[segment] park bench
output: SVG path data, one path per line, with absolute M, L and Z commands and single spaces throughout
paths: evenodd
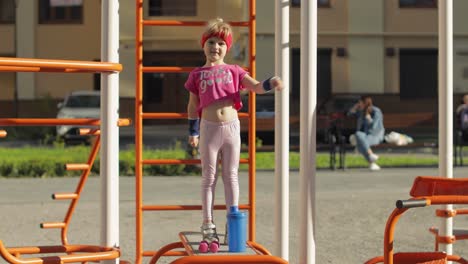
M 412 132 L 416 132 L 424 130 L 430 130 L 437 126 L 437 117 L 435 113 L 431 112 L 420 112 L 416 113 L 384 113 L 384 125 L 387 134 L 392 131 L 411 135 Z M 417 139 L 413 142 L 405 145 L 398 145 L 391 143 L 384 142 L 380 144 L 372 146 L 373 151 L 385 150 L 389 151 L 398 150 L 428 149 L 426 148 L 434 149 L 438 147 L 436 140 L 427 140 L 421 141 Z M 354 149 L 355 147 L 349 144 L 346 138 L 340 135 L 337 139 L 337 144 L 339 159 L 339 169 L 346 169 L 346 152 Z

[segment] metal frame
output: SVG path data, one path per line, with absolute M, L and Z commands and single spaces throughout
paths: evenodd
M 75 170 L 83 170 L 79 184 L 75 192 L 71 193 L 54 194 L 53 199 L 73 199 L 66 214 L 64 222 L 56 223 L 45 223 L 41 224 L 41 228 L 61 228 L 62 245 L 50 246 L 20 247 L 6 248 L 0 240 L 0 254 L 8 263 L 56 263 L 58 259 L 62 263 L 72 263 L 92 261 L 109 260 L 115 261 L 120 255 L 119 249 L 115 247 L 105 247 L 89 245 L 69 245 L 67 237 L 68 225 L 92 166 L 100 146 L 100 138 L 98 130 L 96 129 L 90 131 L 84 132 L 98 137 L 95 142 L 86 164 L 68 164 L 66 169 Z M 0 57 L 0 72 L 54 72 L 73 73 L 77 72 L 98 73 L 112 73 L 119 72 L 122 68 L 121 64 L 84 61 L 51 60 L 39 59 L 17 58 L 6 58 Z M 77 125 L 100 126 L 100 119 L 68 119 L 46 118 L 1 118 L 0 125 L 5 126 L 45 126 L 68 125 Z M 57 256 L 42 257 L 22 258 L 21 255 L 25 255 L 44 254 L 62 254 Z M 118 120 L 116 125 L 127 125 L 131 122 L 128 120 Z M 1 130 L 0 136 L 6 136 L 6 132 Z
M 159 258 L 159 256 L 188 256 L 185 251 L 173 251 L 173 249 L 184 248 L 182 241 L 170 244 L 157 251 L 144 251 L 143 246 L 143 211 L 185 210 L 201 210 L 201 205 L 147 205 L 143 203 L 142 187 L 143 183 L 143 165 L 182 164 L 199 164 L 201 160 L 181 159 L 144 160 L 142 155 L 143 149 L 143 143 L 142 136 L 144 119 L 187 119 L 187 113 L 143 113 L 143 93 L 142 74 L 149 72 L 190 72 L 193 67 L 149 67 L 143 66 L 143 27 L 148 26 L 204 26 L 206 22 L 202 21 L 156 20 L 145 20 L 143 14 L 143 0 L 136 0 L 136 84 L 135 107 L 135 144 L 136 204 L 136 263 L 140 264 L 143 257 Z M 249 157 L 239 162 L 249 164 L 249 178 L 248 203 L 239 205 L 240 209 L 249 210 L 248 228 L 249 232 L 248 237 L 249 243 L 255 243 L 255 218 L 256 214 L 255 199 L 255 160 L 256 156 L 255 141 L 256 118 L 255 93 L 250 91 L 249 98 L 249 112 L 238 114 L 241 119 L 248 118 L 249 130 L 248 142 L 249 148 Z M 231 26 L 248 27 L 250 36 L 249 41 L 249 63 L 248 68 L 253 78 L 256 74 L 256 38 L 256 9 L 255 0 L 248 0 L 249 6 L 248 22 L 229 21 Z M 236 261 L 236 263 L 253 263 L 268 259 L 273 263 L 286 263 L 285 261 L 279 262 L 274 262 L 275 257 L 267 255 L 261 256 L 266 252 L 258 251 L 259 255 L 247 256 L 216 256 L 217 261 L 225 263 L 233 263 L 228 261 Z M 180 258 L 177 263 L 207 263 L 204 257 L 202 261 L 200 256 L 189 256 L 184 258 Z M 215 205 L 214 210 L 225 210 L 225 205 Z

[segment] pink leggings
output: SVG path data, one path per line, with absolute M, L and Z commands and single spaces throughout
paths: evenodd
M 213 221 L 213 210 L 215 190 L 217 179 L 218 155 L 221 154 L 222 175 L 224 184 L 225 200 L 227 208 L 233 205 L 238 205 L 239 195 L 238 170 L 239 166 L 241 140 L 240 139 L 240 123 L 238 119 L 225 122 L 214 122 L 201 119 L 200 130 L 200 138 L 199 147 L 202 170 L 202 182 L 201 186 L 202 204 L 203 215 L 204 221 Z

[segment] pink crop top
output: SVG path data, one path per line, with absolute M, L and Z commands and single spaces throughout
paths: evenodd
M 207 67 L 199 67 L 190 72 L 189 76 L 184 86 L 188 90 L 198 96 L 200 101 L 198 109 L 197 110 L 200 117 L 202 109 L 217 100 L 230 98 L 233 100 L 235 109 L 239 111 L 242 107 L 242 104 L 239 92 L 246 88 L 242 86 L 241 82 L 247 72 L 238 65 L 222 64 L 224 65 L 219 65 Z

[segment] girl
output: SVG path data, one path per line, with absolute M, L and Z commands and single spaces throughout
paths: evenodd
M 238 111 L 242 106 L 240 91 L 246 89 L 262 94 L 273 89 L 280 90 L 284 87 L 280 77 L 272 77 L 261 82 L 254 79 L 238 65 L 225 64 L 224 59 L 233 42 L 231 26 L 218 18 L 208 22 L 207 26 L 201 37 L 201 44 L 207 61 L 202 67 L 195 68 L 190 74 L 185 84 L 185 88 L 190 91 L 190 95 L 187 109 L 189 122 L 189 144 L 194 147 L 199 146 L 202 171 L 201 197 L 202 202 L 203 222 L 201 228 L 203 239 L 199 246 L 199 251 L 205 253 L 209 250 L 216 253 L 219 247 L 219 242 L 213 218 L 213 206 L 216 181 L 216 170 L 218 157 L 222 152 L 222 174 L 224 185 L 226 207 L 238 206 L 239 193 L 238 172 L 241 145 L 240 138 L 240 123 L 238 117 Z

